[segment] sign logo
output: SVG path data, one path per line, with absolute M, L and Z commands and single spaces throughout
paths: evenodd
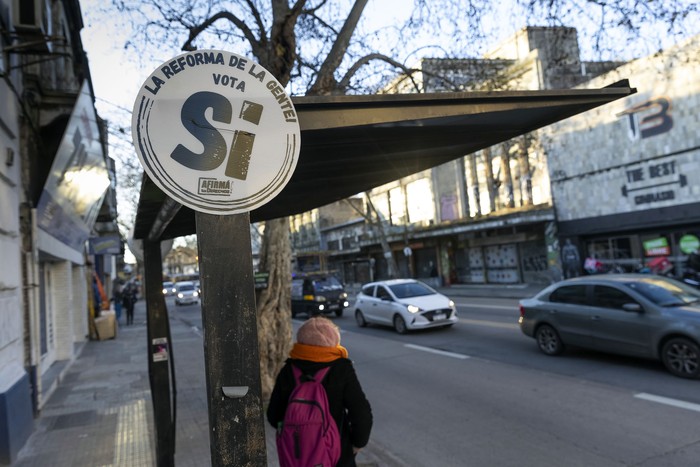
M 297 115 L 292 102 L 279 82 L 266 70 L 256 63 L 236 54 L 215 50 L 201 50 L 180 55 L 163 64 L 146 79 L 135 101 L 132 120 L 132 136 L 137 154 L 147 175 L 172 199 L 197 211 L 220 215 L 234 214 L 251 211 L 269 201 L 281 191 L 290 179 L 297 164 L 300 148 L 300 131 Z
M 663 97 L 650 100 L 619 113 L 617 117 L 627 116 L 629 126 L 628 133 L 631 141 L 636 141 L 653 136 L 665 133 L 669 131 L 673 128 L 673 119 L 670 112 L 671 108 L 671 103 L 669 99 Z

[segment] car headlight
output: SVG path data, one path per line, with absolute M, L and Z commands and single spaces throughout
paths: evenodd
M 321 303 L 318 307 L 319 311 L 323 311 L 325 308 L 326 307 L 322 304 Z
M 349 295 L 345 292 L 343 292 L 339 294 L 339 299 L 346 299 L 348 296 Z
M 326 301 L 326 297 L 322 296 L 316 296 L 315 299 L 315 301 L 320 302 L 324 302 Z
M 422 310 L 418 307 L 414 305 L 407 305 L 407 310 L 411 313 L 416 313 Z
M 167 294 L 168 290 L 164 288 L 162 291 L 163 294 Z
M 449 303 L 449 307 L 451 308 L 455 308 L 455 302 L 452 300 L 450 300 Z
M 193 292 L 193 296 L 196 297 L 198 297 L 198 292 L 194 291 L 196 292 Z

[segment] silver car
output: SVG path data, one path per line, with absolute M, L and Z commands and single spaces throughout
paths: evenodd
M 189 281 L 183 281 L 175 284 L 176 292 L 175 304 L 178 305 L 195 304 L 199 304 L 199 294 L 193 282 Z
M 541 351 L 548 355 L 559 355 L 567 344 L 613 353 L 661 360 L 670 373 L 680 377 L 689 378 L 700 378 L 700 291 L 675 280 L 660 276 L 644 274 L 603 274 L 565 280 L 549 286 L 534 297 L 520 301 L 520 328 L 525 335 L 535 338 Z
M 355 316 L 357 324 L 362 327 L 370 323 L 392 326 L 399 334 L 403 334 L 410 330 L 422 329 L 436 327 L 449 327 L 458 321 L 457 312 L 454 302 L 425 284 L 412 279 L 395 279 L 378 282 L 374 282 L 364 285 L 357 296 L 355 304 Z

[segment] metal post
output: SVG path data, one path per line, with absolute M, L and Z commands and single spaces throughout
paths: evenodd
M 172 343 L 170 339 L 170 329 L 167 309 L 162 291 L 162 263 L 160 245 L 160 241 L 146 241 L 143 244 L 145 272 L 145 284 L 147 311 L 147 344 L 149 376 L 154 414 L 154 422 L 156 434 L 156 466 L 163 467 L 174 465 L 175 440 L 174 429 L 175 420 L 174 409 L 176 403 L 174 373 L 172 377 L 172 395 L 171 391 L 171 377 Z
M 266 465 L 267 460 L 262 403 L 253 269 L 249 217 L 248 213 L 225 216 L 220 216 L 196 212 L 196 217 L 202 298 L 202 313 L 204 333 L 204 347 L 209 414 L 211 457 L 213 467 L 228 465 L 233 466 L 255 466 Z

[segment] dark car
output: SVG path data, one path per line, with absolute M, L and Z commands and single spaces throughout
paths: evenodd
M 553 284 L 532 298 L 520 301 L 520 328 L 524 334 L 535 338 L 541 351 L 548 355 L 559 355 L 568 344 L 607 352 L 661 360 L 669 372 L 679 377 L 690 378 L 700 378 L 700 291 L 670 278 L 646 274 L 605 274 L 570 279 Z
M 334 314 L 338 317 L 341 317 L 345 308 L 349 307 L 348 296 L 343 285 L 338 279 L 331 275 L 312 275 L 304 277 L 292 279 L 291 301 L 292 309 L 292 318 L 299 314 L 305 314 L 308 316 L 323 314 Z

